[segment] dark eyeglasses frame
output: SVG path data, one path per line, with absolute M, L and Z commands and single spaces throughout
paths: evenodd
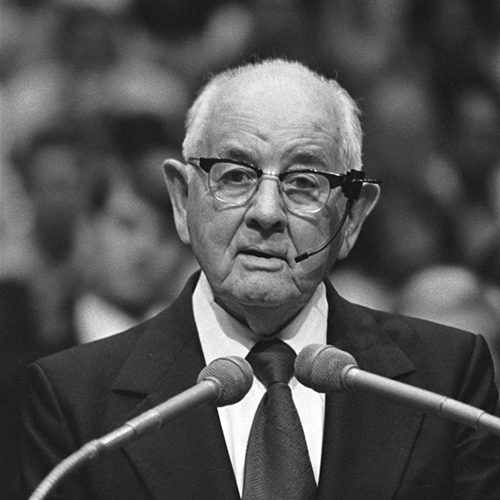
M 312 173 L 321 175 L 327 179 L 332 190 L 339 186 L 348 200 L 355 200 L 359 199 L 361 189 L 364 183 L 381 184 L 381 181 L 373 179 L 365 179 L 365 172 L 360 170 L 352 169 L 344 174 L 326 172 L 314 169 L 300 169 L 296 170 L 283 172 L 275 175 L 282 181 L 288 174 L 305 173 Z M 264 174 L 263 169 L 243 161 L 221 158 L 190 157 L 187 162 L 209 174 L 214 164 L 222 162 L 237 165 L 244 166 L 255 171 L 259 180 Z

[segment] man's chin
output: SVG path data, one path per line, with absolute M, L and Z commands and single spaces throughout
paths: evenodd
M 257 280 L 239 281 L 236 287 L 232 288 L 226 296 L 229 301 L 233 302 L 245 307 L 266 308 L 274 308 L 290 304 L 301 299 L 301 294 L 297 289 L 285 283 L 276 283 L 272 285 L 267 285 Z

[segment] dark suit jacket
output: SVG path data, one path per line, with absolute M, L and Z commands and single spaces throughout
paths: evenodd
M 132 417 L 194 385 L 200 371 L 205 365 L 192 312 L 191 297 L 196 280 L 195 276 L 175 303 L 156 317 L 116 336 L 62 352 L 33 364 L 28 371 L 28 394 L 24 417 L 26 440 L 22 449 L 24 496 L 62 459 L 91 439 L 101 436 Z M 500 498 L 500 439 L 368 394 L 341 392 L 327 395 L 323 454 L 318 499 L 437 499 L 458 498 L 483 500 Z M 458 399 L 493 413 L 498 395 L 492 381 L 491 359 L 484 341 L 481 337 L 431 323 L 370 310 L 343 300 L 327 282 L 327 293 L 329 305 L 328 342 L 352 353 L 361 368 Z M 95 460 L 63 481 L 62 499 L 239 499 L 238 492 L 215 406 L 207 404 L 169 422 L 161 429 Z

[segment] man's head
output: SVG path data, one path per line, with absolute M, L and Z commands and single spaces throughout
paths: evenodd
M 232 314 L 250 322 L 249 316 L 258 311 L 260 315 L 276 315 L 283 321 L 268 321 L 270 330 L 287 322 L 304 306 L 337 259 L 347 256 L 355 241 L 363 221 L 373 207 L 378 197 L 378 187 L 365 184 L 358 200 L 353 205 L 342 229 L 331 247 L 297 264 L 294 257 L 319 247 L 330 237 L 346 208 L 346 199 L 339 188 L 332 189 L 325 204 L 311 212 L 307 206 L 292 209 L 289 196 L 284 194 L 278 175 L 301 169 L 315 169 L 323 172 L 338 173 L 361 168 L 361 133 L 356 104 L 336 82 L 326 80 L 298 63 L 275 60 L 231 70 L 216 77 L 206 86 L 189 112 L 183 153 L 186 164 L 171 160 L 165 163 L 166 179 L 173 203 L 178 232 L 185 243 L 190 243 L 198 260 L 210 283 L 217 301 Z M 218 200 L 209 187 L 209 175 L 189 159 L 202 157 L 228 159 L 258 167 L 263 173 L 252 196 L 242 204 Z

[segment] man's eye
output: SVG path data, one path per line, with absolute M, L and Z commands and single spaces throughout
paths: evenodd
M 248 169 L 244 168 L 233 168 L 235 167 L 219 172 L 217 179 L 218 183 L 233 184 L 245 184 L 250 183 L 254 180 L 255 176 L 254 172 Z
M 286 182 L 287 186 L 292 189 L 305 190 L 312 190 L 318 188 L 318 180 L 316 175 L 312 174 L 295 174 L 287 177 Z

